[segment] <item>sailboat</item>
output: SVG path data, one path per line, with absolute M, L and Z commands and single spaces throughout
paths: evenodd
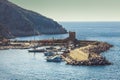
M 35 49 L 37 48 L 30 50 L 27 51 L 32 52 L 45 52 L 45 49 Z
M 43 48 L 39 49 L 37 47 L 39 46 L 35 45 L 35 28 L 34 30 L 34 45 L 33 49 L 27 51 L 30 52 L 35 52 L 33 53 L 38 52 L 44 52 L 47 51 Z

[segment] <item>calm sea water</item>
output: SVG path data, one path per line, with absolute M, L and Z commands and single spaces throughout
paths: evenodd
M 1 50 L 0 53 L 0 80 L 120 80 L 119 75 L 120 77 L 120 22 L 97 22 L 59 22 L 69 31 L 75 31 L 78 39 L 87 40 L 93 40 L 104 41 L 114 45 L 115 46 L 108 51 L 102 54 L 107 58 L 107 59 L 113 63 L 113 65 L 105 66 L 76 66 L 66 65 L 64 62 L 60 63 L 50 63 L 45 61 L 45 58 L 43 54 L 42 53 L 34 54 L 28 53 L 28 51 L 26 50 L 12 49 L 14 50 Z M 65 38 L 69 35 L 67 34 L 61 35 L 47 35 L 37 36 L 34 38 L 38 39 L 52 39 L 53 37 L 56 38 Z M 29 40 L 33 39 L 33 37 L 24 37 L 22 38 L 18 38 L 16 39 L 23 40 Z

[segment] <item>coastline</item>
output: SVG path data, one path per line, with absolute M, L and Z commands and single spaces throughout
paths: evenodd
M 80 46 L 78 46 L 72 49 L 71 49 L 69 53 L 65 53 L 61 55 L 64 60 L 65 60 L 67 64 L 74 65 L 84 65 L 88 66 L 95 65 L 109 65 L 112 63 L 110 62 L 106 59 L 106 58 L 101 55 L 101 53 L 106 51 L 110 49 L 110 48 L 114 46 L 109 44 L 109 43 L 97 41 L 80 40 L 79 40 L 76 42 L 78 43 L 76 44 Z M 6 45 L 0 46 L 0 50 L 15 49 L 29 49 L 34 47 L 34 43 L 40 43 L 36 46 L 39 47 L 40 47 L 42 43 L 42 47 L 43 46 L 47 45 L 43 43 L 46 41 L 44 40 L 40 40 L 42 41 L 34 41 L 36 42 L 32 41 L 13 41 L 9 43 L 11 44 L 4 46 Z M 56 41 L 54 40 L 55 43 L 54 44 L 57 44 L 58 43 L 57 39 Z M 48 45 L 54 45 L 52 44 L 47 44 Z M 60 46 L 59 43 L 58 46 Z
M 66 64 L 77 65 L 110 65 L 111 63 L 104 57 L 100 54 L 100 53 L 104 52 L 108 50 L 112 47 L 114 46 L 109 44 L 109 43 L 97 41 L 81 40 L 77 40 L 76 37 L 76 33 L 74 32 L 69 32 L 69 36 L 67 38 L 63 39 L 53 39 L 55 38 L 48 40 L 50 39 L 46 40 L 39 40 L 23 41 L 20 40 L 18 42 L 17 40 L 13 41 L 7 39 L 3 39 L 3 40 L 0 45 L 0 50 L 11 49 L 28 49 L 32 48 L 34 49 L 39 47 L 52 46 L 52 47 L 55 46 L 59 46 L 61 49 L 60 51 L 64 53 L 60 54 L 59 55 L 68 63 Z M 63 51 L 62 50 L 62 46 L 63 47 L 66 49 Z M 58 49 L 57 51 L 59 51 Z M 54 50 L 53 51 L 54 53 Z

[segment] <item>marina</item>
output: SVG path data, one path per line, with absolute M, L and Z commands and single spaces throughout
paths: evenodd
M 98 29 L 94 28 L 96 27 L 90 27 L 87 25 L 88 26 L 84 28 L 82 27 L 74 27 L 75 26 L 74 23 L 68 23 L 73 26 L 73 27 L 65 27 L 69 30 L 77 31 L 76 32 L 76 36 L 80 41 L 81 50 L 86 47 L 85 53 L 87 51 L 90 46 L 90 45 L 87 47 L 88 44 L 96 44 L 101 41 L 103 42 L 107 42 L 115 46 L 106 52 L 103 52 L 100 54 L 112 63 L 112 65 L 100 66 L 86 66 L 82 65 L 78 66 L 72 65 L 66 65 L 66 63 L 68 63 L 72 61 L 70 58 L 66 58 L 66 56 L 64 53 L 62 57 L 63 59 L 63 61 L 61 62 L 47 62 L 46 60 L 46 56 L 44 56 L 44 53 L 29 53 L 28 50 L 33 48 L 23 49 L 20 48 L 18 49 L 19 46 L 12 46 L 10 47 L 14 47 L 17 49 L 11 49 L 13 48 L 2 50 L 0 50 L 0 57 L 1 55 L 0 62 L 0 74 L 1 72 L 0 79 L 3 80 L 16 80 L 14 79 L 23 80 L 35 80 L 39 79 L 48 80 L 52 79 L 53 80 L 61 80 L 59 79 L 68 80 L 72 79 L 77 80 L 88 80 L 92 79 L 101 80 L 110 80 L 108 79 L 118 80 L 119 76 L 119 72 L 120 68 L 119 69 L 120 64 L 119 59 L 120 61 L 119 55 L 120 57 L 119 49 L 120 45 L 117 43 L 120 43 L 119 37 L 116 33 L 116 31 L 120 31 L 116 28 L 112 28 L 102 27 Z M 23 41 L 22 43 L 25 43 L 24 41 L 28 41 L 33 39 L 33 37 L 25 37 L 24 39 L 20 37 L 18 41 Z M 44 35 L 43 36 L 39 36 L 35 38 L 39 39 L 40 38 L 44 40 L 47 38 L 49 39 L 53 37 L 53 35 L 49 35 L 49 37 Z M 100 32 L 100 34 L 99 34 L 90 33 L 92 32 L 88 30 L 91 28 L 92 28 L 92 31 Z M 111 32 L 113 34 L 117 36 L 115 36 L 112 35 L 109 37 L 105 35 L 109 34 L 109 36 Z M 93 52 L 96 52 L 96 48 L 97 47 L 93 46 L 95 51 Z M 58 37 L 61 35 L 54 35 L 54 37 Z M 104 36 L 100 36 L 101 33 L 102 35 L 104 32 Z M 65 38 L 69 36 L 67 35 L 63 37 Z M 90 48 L 89 50 L 91 51 L 94 50 Z M 103 29 L 107 31 L 105 33 L 103 30 Z M 45 39 L 41 37 L 45 36 Z M 84 33 L 88 33 L 91 35 L 86 34 Z M 62 49 L 56 48 L 59 50 L 61 50 Z M 82 23 L 77 23 L 80 24 L 84 24 Z M 111 29 L 113 29 L 112 32 L 111 31 Z M 82 36 L 80 35 L 84 35 L 84 37 Z M 63 24 L 66 26 L 65 23 Z M 29 44 L 26 42 L 27 44 L 25 45 Z M 64 49 L 62 50 L 63 52 L 64 50 Z M 102 51 L 104 50 L 102 49 L 101 49 Z M 65 59 L 67 61 L 64 61 Z M 83 23 L 86 24 L 88 23 Z M 32 46 L 31 43 L 30 45 Z M 76 22 L 75 24 L 77 24 Z M 17 41 L 16 43 L 18 43 Z M 5 45 L 4 47 L 6 47 Z
M 29 49 L 28 52 L 33 53 L 43 53 L 47 58 L 45 59 L 49 62 L 61 62 L 61 58 L 63 58 L 66 63 L 66 64 L 75 65 L 84 65 L 88 66 L 93 65 L 110 65 L 111 63 L 105 58 L 100 55 L 100 53 L 108 50 L 112 47 L 113 47 L 113 46 L 105 42 L 93 41 L 77 40 L 76 37 L 76 33 L 74 32 L 69 32 L 69 36 L 67 38 L 63 39 L 59 39 L 45 40 L 41 40 L 25 41 L 12 41 L 12 42 L 9 40 L 4 41 L 3 39 L 3 41 L 4 43 L 0 45 L 7 46 L 12 46 L 17 49 L 25 49 L 25 48 Z M 62 56 L 60 57 L 55 57 L 57 56 Z
M 120 80 L 120 22 L 119 12 L 120 4 L 119 0 L 88 0 L 34 0 L 0 0 L 0 80 Z

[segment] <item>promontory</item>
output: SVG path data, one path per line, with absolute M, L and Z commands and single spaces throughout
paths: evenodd
M 55 21 L 42 15 L 32 11 L 24 9 L 11 2 L 7 0 L 0 0 L 0 23 L 4 28 L 4 29 L 2 27 L 3 31 L 4 32 L 5 32 L 4 30 L 5 30 L 7 30 L 10 34 L 14 35 L 12 36 L 11 36 L 9 35 L 9 37 L 11 38 L 12 37 L 17 37 L 30 36 L 42 34 L 63 34 L 67 32 L 62 26 Z M 5 37 L 8 37 L 8 36 L 5 35 L 7 35 L 9 34 L 6 34 L 8 33 L 3 33 L 5 36 Z

